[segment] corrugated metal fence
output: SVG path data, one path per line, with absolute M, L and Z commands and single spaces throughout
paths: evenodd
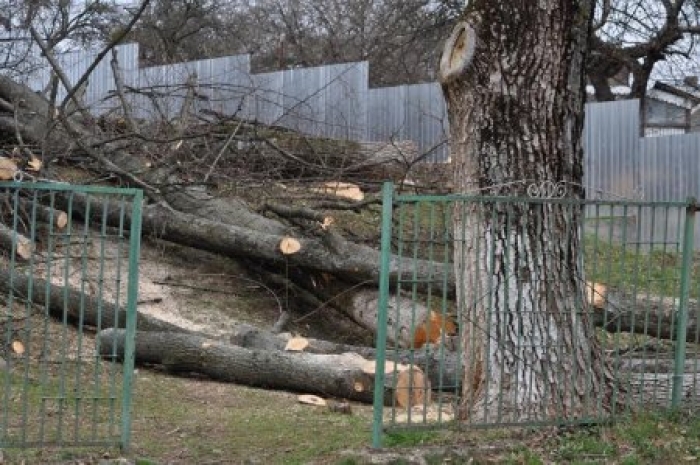
M 249 55 L 232 56 L 159 66 L 139 68 L 139 48 L 137 44 L 127 44 L 116 47 L 119 69 L 126 91 L 126 96 L 134 116 L 143 118 L 160 117 L 173 118 L 179 115 L 184 101 L 189 99 L 200 114 L 207 111 L 226 116 L 235 116 L 286 127 L 317 136 L 377 141 L 414 139 L 419 151 L 434 161 L 447 160 L 446 133 L 446 112 L 439 85 L 432 83 L 377 89 L 369 89 L 369 66 L 366 61 L 309 68 L 298 68 L 269 73 L 251 74 Z M 109 53 L 94 70 L 84 95 L 85 103 L 98 114 L 119 110 L 121 105 L 115 94 L 116 85 L 110 62 L 113 57 Z M 77 82 L 97 56 L 94 52 L 81 51 L 57 55 L 57 59 L 72 85 Z M 21 76 L 32 89 L 42 92 L 47 90 L 52 74 L 48 66 L 37 66 L 38 59 L 34 59 Z M 61 87 L 58 93 L 59 101 L 67 94 Z
M 446 109 L 439 84 L 431 83 L 372 89 L 368 87 L 368 62 L 362 62 L 294 69 L 262 74 L 251 74 L 249 55 L 230 56 L 169 65 L 140 68 L 138 44 L 117 46 L 118 66 L 127 91 L 128 100 L 135 115 L 144 118 L 159 116 L 173 118 L 179 115 L 183 103 L 189 98 L 198 113 L 213 112 L 288 127 L 311 135 L 369 141 L 412 140 L 429 161 L 443 161 L 448 158 Z M 700 196 L 699 159 L 700 135 L 692 134 L 650 138 L 640 138 L 639 104 L 636 100 L 588 104 L 586 108 L 585 147 L 586 151 L 586 185 L 591 196 L 610 198 L 639 199 L 650 201 L 683 200 L 689 196 Z M 110 64 L 112 57 L 109 53 L 93 72 L 83 99 L 97 113 L 121 110 L 119 101 L 115 96 L 115 80 Z M 72 84 L 77 81 L 97 55 L 91 51 L 60 54 L 59 61 Z M 38 91 L 45 90 L 52 74 L 47 66 L 25 72 L 26 84 Z M 65 95 L 65 89 L 59 89 L 59 99 Z

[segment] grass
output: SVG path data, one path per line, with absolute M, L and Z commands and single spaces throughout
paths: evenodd
M 306 463 L 314 458 L 349 448 L 360 448 L 369 443 L 371 412 L 367 406 L 354 405 L 352 415 L 334 414 L 324 409 L 298 404 L 295 394 L 255 389 L 198 379 L 175 378 L 157 372 L 141 372 L 137 377 L 134 394 L 132 437 L 131 449 L 127 456 L 142 463 L 164 464 L 233 463 L 298 464 Z M 30 449 L 26 450 L 10 449 L 5 451 L 6 463 L 18 463 L 26 459 L 30 463 L 66 463 L 79 458 L 86 463 L 94 463 L 89 459 L 107 456 L 116 457 L 120 451 L 113 449 L 87 449 L 81 448 L 53 449 L 47 448 L 42 450 Z
M 644 251 L 640 245 L 632 245 L 614 244 L 592 235 L 587 235 L 584 240 L 584 262 L 586 273 L 586 278 L 590 281 L 605 283 L 609 287 L 624 289 L 629 292 L 635 292 L 641 295 L 651 294 L 676 297 L 679 293 L 681 273 L 681 254 L 673 247 Z M 697 279 L 700 275 L 700 260 L 696 257 L 692 264 L 691 277 Z M 691 284 L 691 297 L 698 298 L 700 291 L 700 286 Z
M 313 457 L 347 447 L 358 447 L 367 443 L 369 439 L 370 414 L 365 407 L 356 407 L 354 415 L 332 414 L 325 410 L 298 404 L 293 394 L 261 390 L 200 380 L 180 380 L 150 373 L 138 382 L 134 408 L 139 414 L 134 419 L 133 452 L 138 455 L 178 463 L 199 463 L 204 460 L 223 459 L 233 462 L 256 459 L 264 463 L 304 463 Z M 156 391 L 161 396 L 153 396 Z
M 482 430 L 458 433 L 437 432 L 428 437 L 417 434 L 403 434 L 392 439 L 394 450 L 373 453 L 366 450 L 324 460 L 323 464 L 367 464 L 380 455 L 386 460 L 380 463 L 418 463 L 407 459 L 414 459 L 419 455 L 426 463 L 455 464 L 487 464 L 540 465 L 557 463 L 574 464 L 667 464 L 700 463 L 700 419 L 689 412 L 684 414 L 672 413 L 646 414 L 627 417 L 612 425 L 604 425 L 567 429 L 532 430 L 522 429 Z

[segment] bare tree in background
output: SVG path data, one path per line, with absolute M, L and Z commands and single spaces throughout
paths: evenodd
M 655 1 L 649 0 L 598 0 L 594 25 L 594 32 L 590 40 L 591 53 L 588 64 L 588 73 L 589 79 L 594 88 L 596 100 L 601 101 L 612 100 L 616 98 L 611 87 L 611 79 L 621 72 L 629 72 L 631 76 L 630 93 L 621 97 L 644 98 L 653 71 L 664 61 L 667 72 L 675 71 L 682 74 L 686 70 L 693 68 L 692 63 L 697 55 L 696 45 L 700 31 L 700 3 L 696 0 Z
M 222 55 L 239 53 L 241 49 L 229 41 L 229 30 L 240 27 L 236 22 L 229 22 L 235 3 L 224 0 L 155 0 L 151 4 L 134 30 L 130 34 L 129 39 L 138 42 L 141 47 L 141 58 L 144 64 L 148 65 L 180 62 Z
M 366 60 L 370 61 L 370 81 L 377 86 L 433 80 L 440 43 L 444 38 L 452 10 L 429 0 L 332 0 L 320 2 L 312 0 L 267 0 L 256 2 L 209 0 L 156 0 L 130 37 L 141 45 L 145 64 L 155 64 L 250 52 L 254 68 L 259 72 L 298 66 L 315 66 L 324 64 Z

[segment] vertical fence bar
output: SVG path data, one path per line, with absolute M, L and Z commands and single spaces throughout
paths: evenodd
M 683 387 L 684 374 L 686 351 L 686 339 L 688 316 L 688 311 L 689 293 L 693 254 L 694 242 L 695 220 L 695 213 L 699 208 L 696 199 L 690 198 L 686 210 L 683 244 L 679 307 L 678 314 L 674 370 L 671 403 L 673 409 L 679 408 Z
M 143 191 L 138 190 L 132 198 L 130 233 L 129 239 L 130 243 L 128 270 L 127 301 L 126 327 L 124 349 L 122 418 L 121 447 L 123 451 L 128 451 L 130 445 L 131 431 L 131 408 L 135 351 L 135 341 L 138 289 L 138 269 L 140 254 L 141 222 L 142 216 Z
M 393 185 L 390 181 L 383 184 L 382 203 L 381 252 L 380 266 L 378 314 L 377 331 L 375 381 L 374 390 L 372 442 L 374 448 L 380 448 L 382 444 L 383 422 L 384 388 L 387 321 L 388 302 L 390 279 L 391 245 L 393 203 Z

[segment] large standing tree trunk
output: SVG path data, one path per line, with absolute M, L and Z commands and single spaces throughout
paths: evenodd
M 476 421 L 520 421 L 575 417 L 608 402 L 611 394 L 609 376 L 587 312 L 578 233 L 582 209 L 562 202 L 490 202 L 467 202 L 454 213 L 456 272 L 463 285 L 458 287 L 458 298 L 462 311 L 464 376 L 461 414 Z M 490 0 L 471 0 L 445 47 L 440 66 L 440 77 L 448 107 L 455 186 L 463 193 L 501 194 L 525 197 L 533 186 L 565 186 L 569 197 L 582 198 L 582 133 L 586 44 L 590 26 L 591 0 L 494 2 Z

